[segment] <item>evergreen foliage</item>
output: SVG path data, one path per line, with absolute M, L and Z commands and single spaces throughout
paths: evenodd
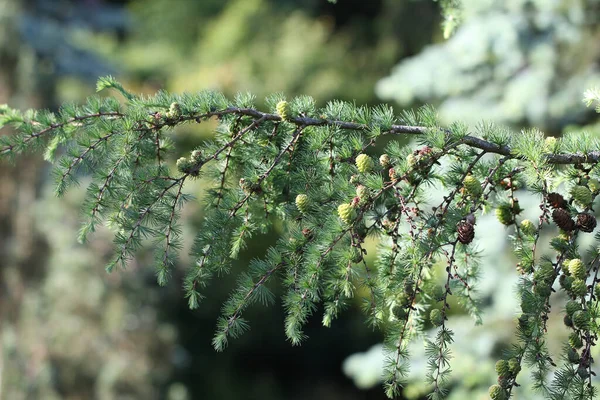
M 516 126 L 536 126 L 556 134 L 569 125 L 582 125 L 594 118 L 593 114 L 580 106 L 581 91 L 600 84 L 600 67 L 589 60 L 597 60 L 600 52 L 593 44 L 598 33 L 598 0 L 577 0 L 534 1 L 528 0 L 493 1 L 469 0 L 438 0 L 442 9 L 445 29 L 450 16 L 461 21 L 455 33 L 447 40 L 431 44 L 413 56 L 402 59 L 387 77 L 380 80 L 376 88 L 379 98 L 385 101 L 393 101 L 403 106 L 422 103 L 436 104 L 442 122 L 457 120 L 474 125 L 482 120 Z
M 184 286 L 191 309 L 199 306 L 205 288 L 215 276 L 226 274 L 251 237 L 268 233 L 278 221 L 283 222 L 284 237 L 261 258 L 252 260 L 222 310 L 212 344 L 219 351 L 250 327 L 243 312 L 254 303 L 273 304 L 272 280 L 279 279 L 286 289 L 281 299 L 286 310 L 285 333 L 294 345 L 306 339 L 302 326 L 323 307 L 322 324 L 329 327 L 356 294 L 366 293 L 363 307 L 369 323 L 385 332 L 386 372 L 385 391 L 392 398 L 400 393 L 409 365 L 408 343 L 432 324 L 438 333 L 425 343 L 431 399 L 445 398 L 451 369 L 453 332 L 447 324 L 451 295 L 480 324 L 477 291 L 479 266 L 477 243 L 477 216 L 494 211 L 511 239 L 520 278 L 517 293 L 522 305 L 514 345 L 496 365 L 499 381 L 490 388 L 492 398 L 509 398 L 517 386 L 522 364 L 532 369 L 536 388 L 547 398 L 594 398 L 591 348 L 597 342 L 599 309 L 597 296 L 599 248 L 580 249 L 577 238 L 594 232 L 596 223 L 592 208 L 598 192 L 600 145 L 592 136 L 569 135 L 549 144 L 538 129 L 516 134 L 500 127 L 482 123 L 473 133 L 459 122 L 442 128 L 431 106 L 396 116 L 389 106 L 365 107 L 333 100 L 320 110 L 309 96 L 287 100 L 278 94 L 266 99 L 268 111 L 257 110 L 253 95 L 241 94 L 231 100 L 216 91 L 179 95 L 162 92 L 150 97 L 131 94 L 112 77 L 100 78 L 97 90 L 113 89 L 125 98 L 122 102 L 112 97 L 92 97 L 83 105 L 64 105 L 58 113 L 33 110 L 22 113 L 3 105 L 0 109 L 0 126 L 12 126 L 18 133 L 0 137 L 0 155 L 7 159 L 25 151 L 45 148 L 44 158 L 55 164 L 56 193 L 60 196 L 87 171 L 92 177 L 84 204 L 84 221 L 78 238 L 82 241 L 103 222 L 114 231 L 115 255 L 106 268 L 125 267 L 140 247 L 154 246 L 157 281 L 166 285 L 181 248 L 180 208 L 192 199 L 184 184 L 194 179 L 205 179 L 213 184 L 201 200 L 205 207 L 204 221 L 191 251 L 195 261 L 188 271 Z M 558 290 L 570 297 L 563 320 L 572 332 L 559 360 L 550 354 L 545 341 L 551 296 Z M 216 138 L 175 160 L 172 136 L 175 126 L 204 122 L 217 119 Z M 523 220 L 518 195 L 525 189 L 539 198 L 538 221 Z M 405 147 L 391 139 L 383 154 L 372 154 L 379 137 L 415 136 L 417 147 Z M 366 263 L 364 244 L 367 237 L 378 237 L 380 244 L 374 268 Z M 541 257 L 538 250 L 546 232 L 558 231 L 550 241 L 554 257 Z M 428 196 L 428 187 L 442 188 L 446 193 L 439 200 Z M 445 269 L 443 288 L 432 279 L 435 269 Z M 598 95 L 588 91 L 584 101 L 598 105 Z

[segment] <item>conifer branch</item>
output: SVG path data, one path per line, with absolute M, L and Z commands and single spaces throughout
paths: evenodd
M 591 321 L 600 316 L 597 248 L 591 263 L 582 262 L 575 238 L 597 228 L 592 204 L 600 193 L 600 144 L 591 137 L 545 140 L 541 132 L 532 130 L 514 134 L 488 124 L 471 131 L 459 123 L 441 127 L 431 106 L 396 117 L 390 107 L 361 107 L 335 100 L 318 110 L 310 97 L 300 97 L 287 102 L 279 94 L 266 99 L 267 112 L 256 109 L 252 95 L 237 95 L 233 101 L 214 91 L 178 96 L 163 92 L 149 98 L 134 96 L 111 77 L 99 81 L 99 88 L 114 88 L 127 98 L 123 106 L 111 98 L 91 98 L 84 107 L 64 107 L 58 115 L 44 112 L 25 114 L 3 108 L 0 124 L 15 126 L 18 134 L 0 138 L 0 157 L 41 145 L 50 136 L 45 158 L 60 165 L 56 173 L 60 194 L 86 170 L 93 170 L 85 201 L 86 223 L 81 227 L 80 240 L 104 221 L 115 233 L 115 257 L 109 267 L 124 265 L 148 240 L 157 247 L 155 254 L 158 282 L 165 285 L 181 246 L 180 209 L 190 198 L 185 183 L 202 176 L 211 187 L 200 201 L 206 208 L 190 254 L 196 262 L 188 271 L 183 286 L 191 308 L 197 308 L 203 297 L 201 292 L 215 277 L 235 271 L 232 260 L 239 257 L 253 236 L 268 233 L 276 220 L 284 227 L 281 239 L 239 273 L 238 285 L 224 305 L 212 344 L 219 351 L 249 327 L 242 313 L 254 303 L 270 304 L 275 297 L 266 284 L 277 275 L 283 279 L 286 336 L 295 345 L 304 339 L 303 327 L 322 302 L 324 306 L 323 325 L 330 326 L 352 297 L 362 293 L 354 288 L 359 283 L 368 289 L 363 303 L 369 322 L 385 331 L 386 370 L 385 385 L 388 396 L 399 395 L 409 359 L 408 343 L 432 323 L 439 331 L 427 346 L 432 399 L 446 395 L 452 334 L 446 325 L 450 295 L 480 324 L 477 292 L 478 253 L 470 243 L 478 241 L 476 217 L 491 208 L 506 228 L 516 257 L 522 313 L 518 320 L 517 343 L 497 365 L 499 381 L 489 389 L 493 400 L 507 399 L 513 392 L 523 363 L 534 367 L 534 385 L 556 399 L 569 392 L 583 399 L 593 394 L 591 349 L 597 341 L 598 327 Z M 564 323 L 573 331 L 563 356 L 567 361 L 548 386 L 546 376 L 555 366 L 544 340 L 555 280 L 570 298 Z M 216 136 L 184 156 L 176 155 L 171 139 L 181 124 L 200 123 L 209 119 L 217 119 Z M 542 197 L 538 226 L 522 218 L 518 195 L 525 190 Z M 548 240 L 557 258 L 540 257 L 538 247 L 552 223 L 563 231 L 560 236 Z M 381 242 L 374 266 L 366 263 L 364 242 L 371 235 Z M 444 287 L 433 282 L 438 263 L 446 263 Z M 372 157 L 381 136 L 393 137 L 377 160 Z M 393 136 L 414 136 L 419 146 L 401 145 Z M 566 198 L 548 189 L 563 181 Z M 441 200 L 433 202 L 426 194 L 432 188 L 440 192 Z
M 47 134 L 63 128 L 67 126 L 79 123 L 87 120 L 91 120 L 104 117 L 124 117 L 124 114 L 117 112 L 98 112 L 72 117 L 63 122 L 57 123 L 53 123 L 46 127 L 38 131 L 29 134 L 23 137 L 15 144 L 8 144 L 0 148 L 0 157 L 15 151 L 19 147 L 26 147 L 31 141 L 41 138 Z M 30 122 L 33 127 L 41 125 L 38 121 L 35 121 Z M 22 119 L 18 119 L 16 124 L 27 124 Z

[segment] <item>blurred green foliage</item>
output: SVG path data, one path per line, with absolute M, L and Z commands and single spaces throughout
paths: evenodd
M 495 1 L 463 0 L 463 24 L 448 41 L 427 47 L 422 53 L 400 62 L 388 76 L 377 83 L 377 94 L 384 100 L 393 100 L 404 106 L 416 103 L 436 103 L 444 121 L 460 121 L 475 124 L 485 120 L 520 126 L 536 126 L 556 134 L 568 124 L 581 124 L 595 117 L 591 110 L 582 107 L 581 98 L 584 91 L 600 82 L 600 70 L 597 63 L 600 51 L 596 45 L 600 32 L 600 27 L 597 22 L 600 11 L 600 3 L 595 0 L 532 1 L 528 0 Z

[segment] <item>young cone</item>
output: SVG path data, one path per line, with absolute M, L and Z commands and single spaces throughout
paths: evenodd
M 279 102 L 278 102 L 276 106 L 276 110 L 277 114 L 281 117 L 281 119 L 285 121 L 289 121 L 291 112 L 289 103 L 287 101 L 283 100 Z
M 356 158 L 356 165 L 359 172 L 364 173 L 368 172 L 373 168 L 374 164 L 374 163 L 371 157 L 366 154 L 359 154 Z
M 353 220 L 355 215 L 355 211 L 351 204 L 345 203 L 339 205 L 337 210 L 340 218 L 343 222 L 347 224 L 351 224 L 352 220 Z
M 573 199 L 579 206 L 583 207 L 587 207 L 592 201 L 592 193 L 587 187 L 583 186 L 575 186 L 571 189 L 570 193 Z
M 296 206 L 301 213 L 306 213 L 308 210 L 309 204 L 310 202 L 308 196 L 305 194 L 300 194 L 296 196 L 295 202 Z
M 473 176 L 469 174 L 465 178 L 463 182 L 463 184 L 468 194 L 474 198 L 478 198 L 480 197 L 482 193 L 482 189 L 481 184 L 478 179 L 477 179 Z

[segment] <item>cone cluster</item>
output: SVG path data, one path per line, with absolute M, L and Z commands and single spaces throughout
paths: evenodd
M 520 363 L 517 358 L 512 358 L 509 360 L 499 360 L 495 365 L 495 369 L 498 375 L 498 384 L 492 385 L 489 389 L 489 395 L 492 400 L 504 400 L 508 399 L 506 389 L 510 381 L 515 378 L 521 369 Z

